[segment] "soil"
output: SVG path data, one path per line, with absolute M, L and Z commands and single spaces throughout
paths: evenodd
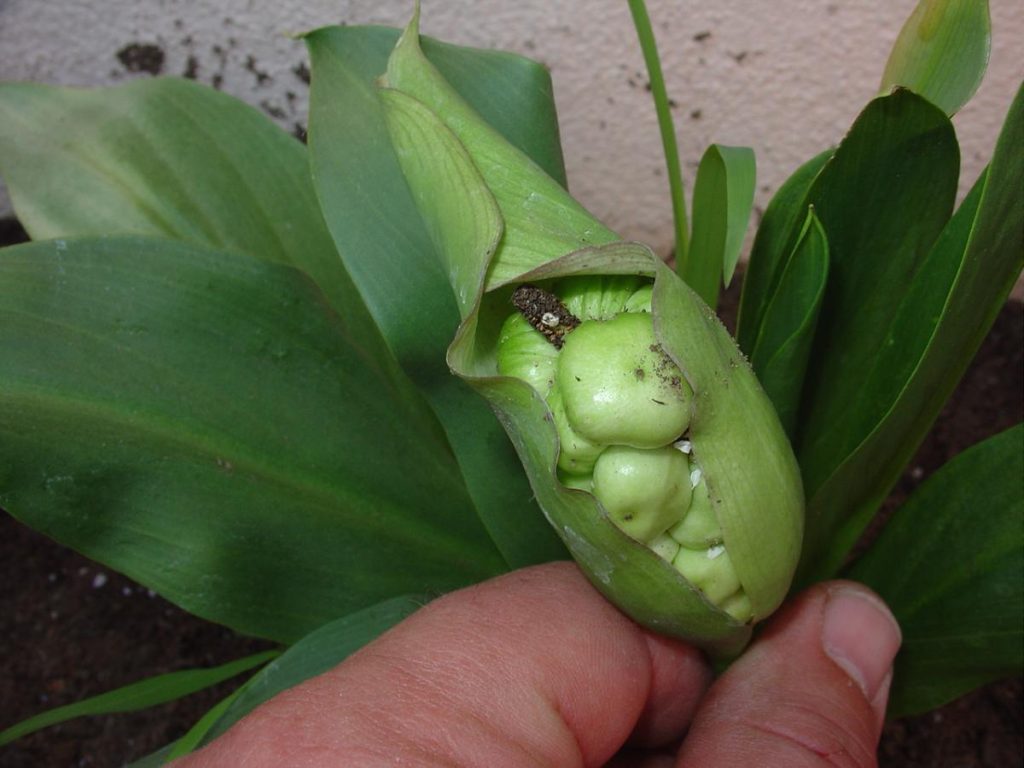
M 190 616 L 139 585 L 76 554 L 0 513 L 0 658 L 4 659 L 0 687 L 0 729 L 36 712 L 75 701 L 150 676 L 176 670 L 220 664 L 269 647 L 267 643 L 236 635 L 231 631 Z M 878 751 L 882 768 L 992 768 L 1024 765 L 1024 686 L 1019 679 L 992 684 L 926 715 L 888 723 Z M 966 376 L 887 504 L 894 509 L 924 478 L 964 448 L 1024 419 L 1024 306 L 1013 301 L 1005 307 Z M 203 713 L 231 690 L 235 680 L 169 704 L 134 713 L 83 718 L 59 725 L 0 749 L 0 766 L 15 768 L 118 766 L 152 752 L 185 732 Z M 25 235 L 15 222 L 0 221 L 0 244 L 19 242 Z M 734 317 L 736 298 L 734 290 L 723 296 L 723 314 Z

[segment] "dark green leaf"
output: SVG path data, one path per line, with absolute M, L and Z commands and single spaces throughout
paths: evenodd
M 791 256 L 795 236 L 807 216 L 807 198 L 808 190 L 821 169 L 834 153 L 831 149 L 818 155 L 797 169 L 772 198 L 758 228 L 743 282 L 736 341 L 749 357 L 761 332 L 764 314 Z
M 685 266 L 681 276 L 709 306 L 716 307 L 720 286 L 729 284 L 739 257 L 753 204 L 756 176 L 755 155 L 750 148 L 713 145 L 706 150 L 699 166 L 694 189 L 693 204 L 693 233 Z
M 2 251 L 0 264 L 0 505 L 31 526 L 151 587 L 191 612 L 251 634 L 291 642 L 331 619 L 389 597 L 422 589 L 441 592 L 499 573 L 504 565 L 476 516 L 454 461 L 433 439 L 432 428 L 364 348 L 365 340 L 349 338 L 313 282 L 292 268 L 163 240 L 112 238 L 29 243 Z
M 397 31 L 374 28 L 328 28 L 312 33 L 307 39 L 313 64 L 310 135 L 314 179 L 327 222 L 343 260 L 402 367 L 423 392 L 443 424 L 481 518 L 510 567 L 564 557 L 566 553 L 541 516 L 516 456 L 487 405 L 449 371 L 444 361 L 445 350 L 459 322 L 459 311 L 444 269 L 413 202 L 389 141 L 375 83 L 398 36 Z M 427 43 L 427 51 L 466 97 L 550 171 L 560 153 L 553 127 L 549 77 L 542 68 L 515 57 Z
M 758 338 L 750 357 L 751 364 L 773 404 L 786 431 L 791 437 L 796 426 L 801 393 L 828 276 L 828 244 L 826 235 L 812 208 L 808 214 L 793 253 L 787 260 L 779 285 L 766 309 Z
M 135 711 L 178 699 L 239 675 L 278 656 L 279 651 L 267 651 L 212 668 L 183 670 L 152 677 L 72 704 L 52 709 L 27 719 L 0 732 L 0 746 L 44 728 L 79 717 Z
M 881 84 L 883 94 L 895 87 L 905 87 L 921 95 L 953 116 L 974 94 L 982 81 L 988 64 L 991 42 L 991 25 L 988 0 L 920 0 L 902 29 L 888 60 Z
M 1019 91 L 1008 115 L 990 165 L 898 297 L 894 295 L 888 323 L 867 328 L 876 336 L 874 356 L 865 358 L 860 368 L 848 373 L 855 381 L 835 383 L 831 397 L 845 397 L 841 404 L 832 402 L 832 419 L 821 422 L 818 439 L 805 443 L 801 450 L 807 482 L 813 482 L 810 500 L 806 571 L 824 577 L 833 574 L 931 426 L 973 356 L 1020 273 L 1024 254 L 1024 208 L 1020 204 L 1020 179 L 1024 177 L 1024 95 Z M 842 458 L 832 466 L 828 453 Z
M 898 717 L 931 710 L 989 681 L 1024 673 L 1024 429 L 1019 425 L 962 453 L 927 480 L 895 515 L 866 555 L 854 567 L 849 575 L 868 584 L 884 599 L 896 615 L 903 632 L 903 646 L 898 656 L 889 701 L 889 716 Z

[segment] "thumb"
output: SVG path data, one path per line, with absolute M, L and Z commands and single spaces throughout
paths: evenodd
M 899 627 L 882 601 L 865 587 L 851 582 L 831 582 L 808 589 L 770 621 L 767 629 L 711 688 L 699 711 L 676 764 L 690 768 L 749 766 L 797 768 L 816 766 L 847 766 L 858 768 L 877 765 L 875 755 L 883 721 L 894 657 L 902 640 Z

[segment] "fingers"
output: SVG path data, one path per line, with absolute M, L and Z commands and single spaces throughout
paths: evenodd
M 680 738 L 711 678 L 701 655 L 689 646 L 647 634 L 609 605 L 571 564 L 561 563 L 522 570 L 437 600 L 332 671 L 304 683 L 260 708 L 181 768 L 207 768 L 220 765 L 277 766 L 473 765 L 501 766 L 600 766 L 610 759 L 635 730 L 637 743 L 650 745 Z
M 887 698 L 893 660 L 901 640 L 899 628 L 882 601 L 864 587 L 848 582 L 833 582 L 812 587 L 772 619 L 765 634 L 712 686 L 692 727 L 677 764 L 689 768 L 731 767 L 800 768 L 815 766 L 873 766 Z

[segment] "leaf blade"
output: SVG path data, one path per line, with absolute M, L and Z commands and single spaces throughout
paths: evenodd
M 67 705 L 45 711 L 0 731 L 0 747 L 36 731 L 80 717 L 135 711 L 175 700 L 217 684 L 270 661 L 279 655 L 280 651 L 272 650 L 252 655 L 211 668 L 182 670 L 153 677 Z
M 1024 496 L 1019 479 L 1024 475 L 1024 428 L 1018 425 L 963 452 L 930 477 L 898 511 L 869 551 L 853 566 L 850 577 L 863 581 L 880 594 L 896 615 L 903 631 L 903 646 L 897 658 L 889 706 L 890 716 L 899 717 L 934 709 L 977 686 L 1004 676 L 1020 674 L 1024 666 L 1024 526 Z M 978 510 L 977 499 L 986 499 L 985 509 Z
M 987 0 L 920 0 L 905 23 L 894 45 L 882 76 L 881 89 L 883 93 L 897 87 L 909 88 L 938 106 L 951 116 L 970 100 L 981 83 L 987 68 L 991 45 L 991 22 Z
M 750 148 L 712 145 L 706 150 L 698 168 L 693 197 L 693 230 L 688 257 L 682 276 L 710 307 L 716 307 L 720 286 L 729 284 L 738 261 L 753 205 L 756 180 L 756 165 L 754 153 Z
M 2 349 L 0 505 L 28 524 L 147 585 L 192 612 L 249 633 L 289 642 L 337 615 L 418 587 L 446 591 L 501 572 L 503 563 L 476 516 L 454 461 L 425 433 L 417 433 L 416 410 L 394 394 L 394 384 L 371 364 L 358 343 L 339 334 L 336 319 L 311 281 L 291 268 L 160 240 L 112 239 L 25 244 L 1 252 Z

